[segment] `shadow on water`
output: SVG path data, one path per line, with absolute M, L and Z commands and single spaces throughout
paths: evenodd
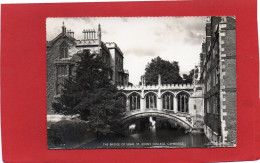
M 135 130 L 127 135 L 115 134 L 105 136 L 97 140 L 95 140 L 84 145 L 80 148 L 178 148 L 201 147 L 213 147 L 208 145 L 208 140 L 204 134 L 205 133 L 198 133 L 194 134 L 185 132 L 184 129 L 177 125 L 173 125 L 165 120 L 157 119 L 158 123 L 152 126 L 149 119 L 143 119 L 138 122 L 136 122 L 137 126 Z

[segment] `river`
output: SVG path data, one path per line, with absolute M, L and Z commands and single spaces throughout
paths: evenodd
M 146 127 L 142 129 L 137 131 L 136 131 L 129 135 L 125 136 L 118 134 L 109 135 L 99 139 L 90 142 L 80 147 L 81 148 L 89 149 L 94 148 L 178 148 L 201 147 L 213 147 L 209 142 L 204 133 L 186 133 L 184 129 L 179 128 L 159 127 L 161 128 L 150 127 Z

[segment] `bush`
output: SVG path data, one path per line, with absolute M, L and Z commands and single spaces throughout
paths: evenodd
M 87 122 L 79 120 L 63 120 L 53 124 L 52 123 L 48 130 L 47 135 L 48 133 L 48 147 L 58 147 L 66 145 L 67 146 L 79 144 L 85 141 L 91 135 L 91 131 L 89 130 L 89 126 Z

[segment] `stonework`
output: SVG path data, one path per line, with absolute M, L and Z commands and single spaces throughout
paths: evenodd
M 69 78 L 75 75 L 76 63 L 80 59 L 77 54 L 78 53 L 84 50 L 90 50 L 91 53 L 101 54 L 104 59 L 104 63 L 111 65 L 113 72 L 112 80 L 113 84 L 128 85 L 128 81 L 129 77 L 128 71 L 124 69 L 123 62 L 123 53 L 117 45 L 116 43 L 106 43 L 102 42 L 101 38 L 102 34 L 100 25 L 99 24 L 97 33 L 94 29 L 89 29 L 83 30 L 84 38 L 83 40 L 77 40 L 74 36 L 74 32 L 67 30 L 63 23 L 61 33 L 51 41 L 47 41 L 46 47 L 47 49 L 47 113 L 52 115 L 53 111 L 51 106 L 56 97 L 60 95 L 63 83 L 65 78 Z
M 145 85 L 143 79 L 141 85 L 129 86 L 119 86 L 117 87 L 120 92 L 118 95 L 124 104 L 126 108 L 126 112 L 135 112 L 150 113 L 151 111 L 162 112 L 160 111 L 166 112 L 165 111 L 174 116 L 179 114 L 183 114 L 192 118 L 193 120 L 193 124 L 195 124 L 197 119 L 196 117 L 204 117 L 203 107 L 202 84 L 160 84 L 160 76 L 159 74 L 158 81 L 158 85 Z
M 237 116 L 236 111 L 236 36 L 235 17 L 209 17 L 206 26 L 206 41 L 202 44 L 203 49 L 203 53 L 201 55 L 206 57 L 201 57 L 201 73 L 202 78 L 201 80 L 204 84 L 204 101 L 205 123 L 205 133 L 209 139 L 213 142 L 218 143 L 231 143 L 236 144 L 236 120 Z

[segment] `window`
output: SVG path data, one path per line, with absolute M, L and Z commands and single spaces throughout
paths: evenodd
M 157 107 L 157 98 L 155 94 L 153 93 L 148 93 L 146 96 L 146 108 L 149 109 L 156 109 Z
M 216 71 L 216 84 L 218 84 L 219 80 L 219 66 L 217 66 Z
M 214 95 L 211 99 L 213 100 L 211 100 L 212 102 L 212 113 L 215 114 L 216 112 L 215 98 Z
M 140 109 L 140 95 L 136 93 L 134 93 L 129 96 L 130 104 L 130 109 L 131 111 L 134 110 Z
M 219 102 L 220 102 L 219 99 L 219 95 L 218 93 L 215 97 L 215 105 L 216 107 L 215 114 L 217 114 L 218 116 L 219 112 L 219 108 L 220 110 L 219 105 L 220 107 Z
M 68 47 L 67 43 L 63 42 L 65 43 L 62 43 L 60 51 L 60 59 L 68 58 Z
M 172 110 L 173 110 L 173 95 L 171 93 L 167 92 L 168 93 L 163 94 L 162 99 L 163 109 Z
M 207 99 L 206 102 L 207 113 L 210 113 L 210 110 L 209 99 Z
M 215 49 L 215 45 L 212 50 L 212 60 L 214 60 L 216 51 Z
M 68 75 L 67 66 L 65 65 L 61 65 L 60 67 L 59 65 L 57 70 L 58 76 L 67 76 Z
M 207 90 L 208 92 L 211 88 L 211 75 L 208 76 L 207 85 Z
M 183 92 L 182 92 L 177 95 L 178 109 L 179 112 L 187 112 L 188 114 L 189 110 L 189 95 L 187 93 Z
M 216 77 L 215 79 L 216 74 L 215 76 L 216 73 L 215 68 L 212 72 L 212 76 L 213 80 L 212 78 L 213 82 L 213 86 L 217 85 L 216 84 Z

